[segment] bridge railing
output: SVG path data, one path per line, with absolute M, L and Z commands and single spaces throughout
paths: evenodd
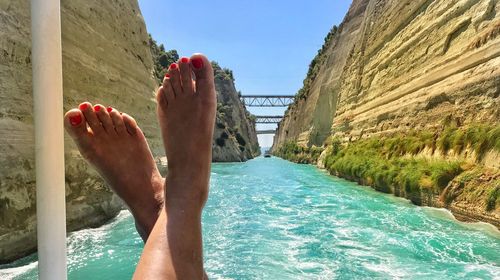
M 245 106 L 250 107 L 286 107 L 294 102 L 295 96 L 290 95 L 286 96 L 282 95 L 245 95 L 240 97 L 240 99 Z

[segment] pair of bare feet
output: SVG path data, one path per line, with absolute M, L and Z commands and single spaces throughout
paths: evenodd
M 76 143 L 82 155 L 101 175 L 108 184 L 127 205 L 134 217 L 137 229 L 146 244 L 134 276 L 138 279 L 200 279 L 204 278 L 203 269 L 201 229 L 201 213 L 208 195 L 213 131 L 215 119 L 216 98 L 212 67 L 207 58 L 200 54 L 195 54 L 191 58 L 183 57 L 178 62 L 171 65 L 157 93 L 157 113 L 168 163 L 168 174 L 165 179 L 161 177 L 144 135 L 132 117 L 113 108 L 100 105 L 93 106 L 87 102 L 80 104 L 79 108 L 68 111 L 65 116 L 65 128 Z

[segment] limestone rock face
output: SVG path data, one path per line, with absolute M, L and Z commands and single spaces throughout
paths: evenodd
M 328 136 L 335 136 L 345 143 L 359 139 L 407 132 L 411 130 L 433 132 L 442 130 L 444 122 L 453 122 L 457 127 L 478 124 L 499 125 L 500 116 L 500 2 L 495 0 L 354 0 L 346 16 L 331 40 L 327 41 L 319 69 L 305 86 L 306 90 L 288 110 L 278 128 L 273 147 L 274 152 L 289 140 L 303 146 L 321 146 L 329 143 Z M 449 207 L 455 214 L 478 220 L 490 221 L 499 217 L 500 209 L 487 213 L 489 218 L 480 217 L 485 211 L 467 211 L 463 209 L 485 208 L 456 194 L 457 201 Z M 493 174 L 499 174 L 497 156 L 483 158 L 479 164 L 490 169 Z M 476 185 L 486 184 L 495 180 L 477 179 Z
M 349 11 L 325 53 L 326 57 L 306 96 L 290 108 L 275 137 L 275 148 L 290 140 L 302 142 L 307 145 L 321 145 L 329 134 L 334 133 L 347 139 L 355 139 L 388 132 L 433 128 L 446 116 L 451 116 L 463 124 L 478 122 L 495 123 L 500 117 L 499 95 L 500 89 L 500 2 L 492 0 L 461 0 L 447 1 L 431 0 L 405 1 L 385 0 L 354 0 Z
M 162 151 L 158 128 L 156 124 L 154 92 L 156 86 L 152 74 L 153 65 L 148 43 L 148 35 L 136 0 L 120 1 L 70 0 L 61 2 L 63 54 L 64 109 L 68 110 L 84 100 L 105 105 L 111 105 L 134 116 L 144 131 L 153 150 L 157 152 Z M 0 262 L 7 262 L 36 250 L 34 149 L 33 116 L 32 116 L 30 11 L 29 1 L 0 0 L 0 189 Z M 66 157 L 66 190 L 68 230 L 100 225 L 116 215 L 123 206 L 95 172 L 84 162 L 67 134 L 65 143 Z
M 234 82 L 229 70 L 223 70 L 215 64 L 214 66 L 215 76 L 215 82 L 217 94 L 217 116 L 213 140 L 212 157 L 214 162 L 241 162 L 251 159 L 260 154 L 260 150 L 255 129 L 255 124 L 250 114 L 239 99 L 239 95 L 235 88 Z
M 156 117 L 155 91 L 158 87 L 153 74 L 154 69 L 149 37 L 136 0 L 114 1 L 80 0 L 66 0 L 61 2 L 63 58 L 64 106 L 65 111 L 86 100 L 115 108 L 133 116 L 141 127 L 155 156 L 159 158 L 165 154 Z M 0 0 L 0 200 L 0 263 L 7 262 L 36 251 L 34 148 L 33 120 L 32 111 L 30 8 L 28 0 Z M 68 231 L 101 225 L 117 214 L 123 208 L 123 204 L 110 190 L 99 176 L 82 158 L 69 136 L 65 134 L 67 225 Z M 217 79 L 217 96 L 225 114 L 219 114 L 214 141 L 224 132 L 228 135 L 223 147 L 214 144 L 214 161 L 244 161 L 259 154 L 255 126 L 239 99 L 232 80 L 228 80 L 219 75 Z
M 303 145 L 321 145 L 326 138 L 330 135 L 330 129 L 336 112 L 342 78 L 343 70 L 355 44 L 359 41 L 359 36 L 365 20 L 364 16 L 369 0 L 354 0 L 344 20 L 331 40 L 326 46 L 324 63 L 319 68 L 318 73 L 304 99 L 298 99 L 297 103 L 292 105 L 287 112 L 283 121 L 279 124 L 278 131 L 275 135 L 273 149 L 280 146 L 288 140 L 292 139 L 299 142 Z
M 344 70 L 339 97 L 338 110 L 331 129 L 338 130 L 344 126 L 344 122 L 349 122 L 349 129 L 343 132 L 348 137 L 369 137 L 370 135 L 383 133 L 388 130 L 429 129 L 441 124 L 444 117 L 450 116 L 462 124 L 485 122 L 490 123 L 498 122 L 500 115 L 500 36 L 500 2 L 491 0 L 443 1 L 419 0 L 421 1 L 370 1 L 365 16 L 365 24 Z
M 217 110 L 213 141 L 212 142 L 212 162 L 241 162 L 253 158 L 259 154 L 260 150 L 255 129 L 255 123 L 252 116 L 246 109 L 239 97 L 239 93 L 235 90 L 234 79 L 232 71 L 226 68 L 221 68 L 217 62 L 211 62 L 213 68 L 217 98 Z M 151 51 L 155 65 L 155 74 L 158 84 L 161 84 L 164 76 L 168 71 L 169 66 L 179 60 L 179 53 L 175 50 L 166 51 L 164 44 L 159 44 L 152 38 L 150 38 Z M 166 157 L 162 157 L 161 160 L 166 162 Z

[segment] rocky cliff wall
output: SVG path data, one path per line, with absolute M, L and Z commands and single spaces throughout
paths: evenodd
M 321 66 L 310 88 L 298 102 L 290 107 L 275 139 L 275 148 L 289 140 L 299 141 L 306 145 L 322 145 L 327 136 L 333 134 L 352 139 L 412 128 L 435 128 L 446 115 L 455 118 L 462 124 L 477 122 L 497 123 L 500 115 L 498 99 L 500 84 L 500 15 L 500 3 L 494 0 L 442 1 L 437 0 L 403 1 L 377 0 L 355 0 L 325 53 Z
M 112 106 L 135 117 L 145 134 L 155 156 L 160 157 L 164 153 L 157 123 L 154 94 L 157 86 L 154 76 L 154 64 L 150 47 L 151 42 L 136 0 L 118 1 L 101 1 L 74 0 L 61 2 L 62 25 L 64 101 L 64 109 L 67 110 L 86 100 Z M 29 1 L 0 0 L 0 82 L 0 264 L 36 251 L 34 148 L 33 119 L 32 113 L 30 13 Z M 117 214 L 124 207 L 119 199 L 112 193 L 99 176 L 82 158 L 70 138 L 65 135 L 67 223 L 69 231 L 86 227 L 99 226 Z M 217 137 L 227 130 L 224 148 L 214 145 L 214 161 L 244 161 L 258 154 L 255 126 L 239 100 L 232 81 L 217 79 L 218 98 L 227 111 L 218 121 Z
M 242 103 L 234 84 L 234 79 L 231 71 L 227 69 L 222 69 L 215 63 L 213 63 L 215 74 L 215 82 L 217 94 L 217 115 L 213 143 L 213 162 L 238 162 L 245 161 L 259 155 L 260 151 L 255 126 L 255 122 L 253 118 Z
M 152 77 L 152 60 L 148 45 L 148 35 L 136 1 L 98 1 L 77 0 L 61 2 L 63 54 L 64 109 L 67 110 L 85 100 L 113 106 L 134 116 L 144 130 L 153 149 L 159 151 L 161 146 L 158 129 L 155 124 L 154 81 Z M 0 95 L 0 261 L 4 262 L 34 251 L 36 247 L 34 153 L 33 118 L 32 114 L 30 12 L 29 1 L 0 0 Z M 68 230 L 100 225 L 117 214 L 123 206 L 98 176 L 81 158 L 72 141 L 65 135 L 67 215 Z
M 225 68 L 221 68 L 217 62 L 213 61 L 212 66 L 214 71 L 215 85 L 217 93 L 217 109 L 216 120 L 212 145 L 212 162 L 242 162 L 251 159 L 260 154 L 260 150 L 257 137 L 254 118 L 246 109 L 239 97 L 240 93 L 235 88 L 233 73 L 230 69 Z M 150 38 L 150 44 L 155 66 L 154 75 L 160 85 L 164 76 L 168 71 L 169 66 L 179 60 L 179 53 L 175 50 L 165 50 L 164 44 L 159 44 L 152 38 Z
M 374 134 L 380 134 L 390 130 L 431 129 L 440 124 L 444 117 L 449 116 L 457 120 L 461 125 L 480 122 L 497 123 L 500 116 L 499 96 L 500 90 L 500 18 L 500 3 L 494 0 L 440 1 L 421 0 L 419 1 L 370 1 L 365 17 L 365 24 L 356 45 L 352 50 L 344 71 L 339 96 L 338 110 L 332 128 L 339 134 L 351 137 L 368 137 Z M 349 128 L 343 130 L 347 121 Z
M 318 61 L 315 66 L 317 68 L 309 72 L 316 72 L 306 77 L 303 90 L 305 90 L 292 106 L 287 110 L 284 120 L 279 124 L 278 131 L 274 139 L 274 148 L 281 146 L 287 141 L 292 140 L 300 142 L 303 146 L 312 145 L 322 145 L 324 141 L 330 134 L 331 127 L 336 111 L 341 84 L 341 76 L 351 51 L 359 38 L 364 20 L 365 11 L 369 0 L 358 0 L 353 2 L 350 9 L 341 24 L 331 37 L 326 39 L 324 49 L 322 53 L 318 55 Z
M 290 107 L 276 134 L 273 151 L 285 154 L 290 152 L 282 147 L 294 147 L 294 151 L 300 154 L 314 146 L 331 147 L 333 139 L 338 139 L 344 145 L 364 139 L 379 139 L 384 142 L 384 137 L 417 133 L 425 143 L 416 145 L 430 149 L 429 158 L 439 157 L 448 162 L 458 159 L 488 169 L 473 176 L 480 178 L 491 178 L 469 188 L 481 193 L 481 185 L 492 187 L 493 206 L 500 186 L 495 187 L 498 170 L 498 152 L 491 151 L 480 157 L 474 151 L 470 154 L 442 151 L 435 147 L 443 144 L 450 145 L 447 133 L 461 129 L 477 137 L 466 147 L 495 150 L 500 116 L 500 2 L 496 0 L 403 0 L 354 0 L 348 13 L 332 38 L 325 43 L 325 50 L 319 57 L 319 64 L 305 80 L 304 91 L 300 93 L 295 104 Z M 489 220 L 479 217 L 484 214 L 491 219 L 498 219 L 499 211 L 497 206 L 493 212 L 469 211 L 469 218 L 477 214 L 477 220 Z M 453 144 L 464 150 L 464 135 L 454 134 Z M 448 201 L 445 206 L 456 209 L 460 201 Z M 462 203 L 461 210 L 474 208 L 474 203 Z M 368 184 L 371 180 L 360 180 L 362 176 L 345 176 Z M 427 205 L 445 205 L 432 201 Z M 332 169 L 338 176 L 342 173 Z M 355 145 L 349 149 L 355 150 Z M 339 155 L 336 160 L 343 158 Z

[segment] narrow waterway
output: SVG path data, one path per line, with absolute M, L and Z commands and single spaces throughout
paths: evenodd
M 294 164 L 277 158 L 266 159 L 261 157 L 242 164 L 213 164 L 210 197 L 205 209 L 203 223 L 205 247 L 205 266 L 210 279 L 442 279 L 500 279 L 500 233 L 487 224 L 466 224 L 455 221 L 447 211 L 415 206 L 404 200 L 376 192 L 368 188 L 330 176 L 312 166 Z M 69 279 L 130 279 L 142 248 L 142 243 L 135 231 L 131 216 L 125 210 L 112 222 L 100 228 L 79 231 L 71 234 L 68 239 L 69 257 Z M 32 256 L 0 270 L 0 279 L 36 279 L 36 256 Z

